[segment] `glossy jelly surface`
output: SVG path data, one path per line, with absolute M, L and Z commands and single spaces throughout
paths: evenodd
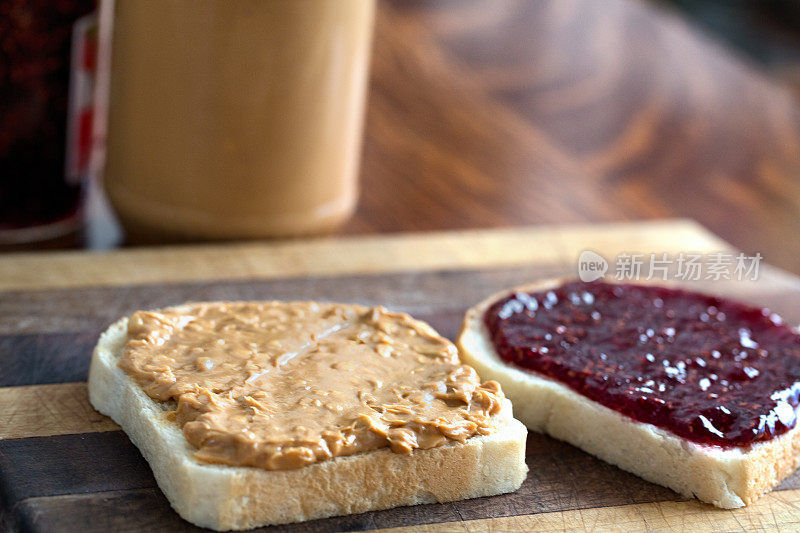
M 697 443 L 727 447 L 742 447 L 773 438 L 794 427 L 800 387 L 800 335 L 770 311 L 726 299 L 672 288 L 599 282 L 586 283 L 574 281 L 552 290 L 531 293 L 515 292 L 499 300 L 485 312 L 484 321 L 499 356 L 507 362 L 558 380 L 585 396 L 638 421 L 653 424 Z

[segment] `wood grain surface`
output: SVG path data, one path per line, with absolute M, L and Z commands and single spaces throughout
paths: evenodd
M 113 320 L 134 310 L 207 299 L 315 299 L 380 304 L 411 313 L 429 322 L 448 338 L 455 338 L 465 309 L 494 291 L 536 279 L 575 274 L 575 250 L 593 247 L 601 240 L 603 253 L 681 251 L 681 241 L 702 253 L 729 247 L 695 224 L 678 221 L 642 225 L 473 232 L 433 235 L 428 243 L 421 235 L 343 240 L 340 248 L 311 240 L 305 250 L 299 242 L 292 253 L 280 253 L 271 245 L 250 245 L 230 250 L 228 262 L 211 262 L 185 281 L 175 280 L 175 264 L 212 258 L 228 250 L 217 246 L 138 250 L 136 265 L 148 275 L 130 280 L 130 270 L 114 268 L 132 260 L 130 250 L 90 256 L 107 270 L 87 268 L 83 254 L 59 253 L 35 256 L 49 265 L 45 268 L 23 255 L 0 259 L 0 271 L 33 270 L 0 290 L 0 527 L 10 530 L 41 531 L 196 531 L 170 509 L 138 451 L 112 421 L 94 411 L 87 401 L 85 383 L 91 350 L 100 332 Z M 293 532 L 410 528 L 424 531 L 553 530 L 565 531 L 671 529 L 683 531 L 753 528 L 771 530 L 800 528 L 800 473 L 789 477 L 774 491 L 749 508 L 726 512 L 683 497 L 601 462 L 567 444 L 530 432 L 526 458 L 531 472 L 520 490 L 512 494 L 445 504 L 415 506 L 277 527 L 271 530 Z M 800 279 L 766 266 L 757 282 L 700 282 L 697 287 L 767 305 L 794 323 L 800 323 Z M 273 257 L 267 270 L 244 270 L 232 279 L 224 276 L 235 264 L 254 265 L 263 257 Z M 510 246 L 541 251 L 518 255 L 509 263 Z M 311 262 L 332 267 L 330 273 L 318 266 L 311 276 L 304 269 Z M 443 250 L 466 250 L 441 261 Z M 342 268 L 342 253 L 358 268 Z M 431 268 L 412 269 L 412 258 Z M 407 258 L 398 265 L 393 258 Z
M 800 232 L 800 107 L 791 92 L 772 82 L 674 14 L 637 0 L 389 0 L 381 2 L 376 34 L 362 176 L 363 193 L 357 214 L 345 228 L 347 233 L 453 229 L 517 225 L 655 219 L 667 217 L 692 217 L 742 250 L 763 253 L 772 264 L 800 273 L 800 258 L 794 245 Z
M 691 220 L 667 220 L 633 224 L 580 225 L 453 232 L 408 233 L 376 237 L 327 238 L 266 243 L 163 247 L 120 250 L 112 253 L 67 252 L 46 254 L 35 253 L 0 255 L 0 289 L 35 289 L 40 288 L 138 284 L 195 280 L 291 277 L 321 274 L 329 275 L 428 269 L 460 269 L 493 266 L 556 262 L 568 257 L 575 259 L 586 247 L 610 257 L 620 252 L 620 243 L 624 242 L 631 249 L 651 249 L 654 242 L 660 246 L 659 252 L 731 249 L 729 245 Z

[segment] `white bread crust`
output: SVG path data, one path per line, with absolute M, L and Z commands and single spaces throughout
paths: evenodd
M 148 396 L 117 364 L 127 337 L 127 317 L 110 326 L 100 339 L 93 353 L 88 384 L 90 401 L 97 410 L 111 417 L 122 427 L 150 465 L 157 482 L 172 506 L 184 519 L 197 525 L 217 530 L 244 529 L 424 503 L 444 502 L 511 492 L 519 488 L 526 476 L 525 454 L 526 428 L 512 416 L 511 403 L 507 400 L 496 418 L 497 430 L 490 435 L 470 438 L 465 444 L 453 443 L 404 455 L 393 453 L 387 448 L 329 460 L 294 470 L 272 471 L 249 467 L 235 467 L 205 463 L 193 458 L 194 449 L 185 439 L 179 427 L 165 418 L 166 407 Z
M 719 447 L 699 445 L 656 426 L 635 421 L 576 392 L 567 386 L 541 374 L 512 366 L 499 359 L 483 321 L 485 310 L 492 304 L 513 291 L 541 291 L 560 286 L 565 280 L 553 279 L 510 289 L 493 295 L 468 311 L 457 343 L 463 361 L 476 369 L 483 379 L 499 381 L 507 397 L 513 401 L 516 417 L 531 430 L 548 434 L 654 483 L 668 487 L 687 497 L 694 497 L 722 508 L 740 508 L 776 486 L 800 465 L 800 425 L 779 437 L 745 448 L 724 449 Z

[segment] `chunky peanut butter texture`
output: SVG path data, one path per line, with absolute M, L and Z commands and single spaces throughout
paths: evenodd
M 459 362 L 456 347 L 425 324 L 405 315 L 376 307 L 306 302 L 197 303 L 183 308 L 135 312 L 128 321 L 128 340 L 119 364 L 152 398 L 172 405 L 167 415 L 180 425 L 197 458 L 207 462 L 260 467 L 269 470 L 292 469 L 328 459 L 386 447 L 399 454 L 488 434 L 494 429 L 491 415 L 500 412 L 503 395 L 497 382 L 481 383 L 474 369 Z

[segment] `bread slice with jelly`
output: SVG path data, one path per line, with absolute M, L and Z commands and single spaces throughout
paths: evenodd
M 511 492 L 520 486 L 528 471 L 524 459 L 527 429 L 513 417 L 511 403 L 505 398 L 491 417 L 491 430 L 462 441 L 449 439 L 439 446 L 399 453 L 387 447 L 321 460 L 293 469 L 271 469 L 215 463 L 198 458 L 198 448 L 189 443 L 175 417 L 175 401 L 160 401 L 147 394 L 141 384 L 119 366 L 129 338 L 129 318 L 123 318 L 112 325 L 102 334 L 92 356 L 88 387 L 91 403 L 98 411 L 111 417 L 121 426 L 149 463 L 158 484 L 175 510 L 185 519 L 197 525 L 218 530 L 244 529 L 424 503 L 443 502 Z M 435 334 L 429 326 L 418 322 L 420 328 Z M 183 309 L 190 315 L 193 307 L 187 304 Z
M 562 285 L 565 280 L 553 279 L 515 288 L 491 296 L 468 311 L 457 343 L 464 362 L 474 367 L 483 378 L 498 381 L 514 404 L 516 417 L 532 430 L 553 436 L 649 481 L 668 487 L 687 497 L 694 497 L 722 508 L 736 508 L 749 504 L 762 494 L 772 489 L 795 470 L 800 462 L 800 427 L 796 426 L 778 435 L 742 446 L 723 446 L 691 440 L 662 427 L 638 421 L 580 393 L 560 380 L 502 359 L 484 320 L 484 315 L 491 306 L 514 293 L 529 294 L 544 294 Z

